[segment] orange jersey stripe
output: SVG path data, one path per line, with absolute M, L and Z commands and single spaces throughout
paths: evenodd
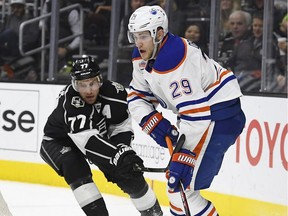
M 207 216 L 213 216 L 213 214 L 214 214 L 216 210 L 214 206 L 213 208 Z
M 162 48 L 168 39 L 167 35 L 163 41 L 162 41 L 160 45 L 160 50 Z
M 197 159 L 203 146 L 207 136 L 209 127 L 208 127 L 201 138 L 199 142 L 193 150 L 193 151 L 196 155 L 196 159 Z
M 169 203 L 170 207 L 176 211 L 178 211 L 182 212 L 182 209 L 173 205 L 170 201 Z
M 143 59 L 140 57 L 135 57 L 137 58 L 133 58 L 132 61 L 139 60 Z
M 219 80 L 218 80 L 209 86 L 208 87 L 208 88 L 204 90 L 206 91 L 214 86 L 219 84 L 220 83 L 222 78 L 223 78 L 223 76 L 231 72 L 231 70 L 227 70 L 227 71 L 222 72 L 220 76 Z
M 210 106 L 205 106 L 205 107 L 193 109 L 187 110 L 179 113 L 182 115 L 196 113 L 208 111 L 210 110 Z
M 141 97 L 145 97 L 145 95 L 138 93 L 134 92 L 129 93 L 127 96 L 128 97 L 129 97 L 133 95 L 134 95 Z
M 145 98 L 145 96 L 146 95 L 142 94 L 136 92 L 132 92 L 128 94 L 127 97 L 128 98 L 134 95 L 137 96 L 142 97 L 140 98 Z M 148 100 L 153 103 L 158 103 L 158 101 L 156 100 Z

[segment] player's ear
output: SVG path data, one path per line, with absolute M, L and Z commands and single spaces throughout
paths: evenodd
M 163 39 L 164 35 L 164 30 L 162 28 L 158 28 L 157 31 L 157 36 L 156 34 L 157 41 L 161 41 Z

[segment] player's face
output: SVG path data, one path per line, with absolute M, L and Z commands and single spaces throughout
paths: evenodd
M 145 32 L 141 32 L 133 33 L 133 35 L 136 47 L 137 47 L 142 58 L 142 59 L 146 60 L 150 59 L 153 53 L 154 47 L 153 39 L 151 36 L 149 31 L 143 31 Z
M 97 97 L 99 93 L 99 90 L 101 86 L 101 84 L 97 78 L 98 77 L 95 77 L 93 78 L 82 80 L 77 81 L 77 88 L 79 92 L 80 95 L 85 102 L 89 104 L 94 104 L 96 101 Z

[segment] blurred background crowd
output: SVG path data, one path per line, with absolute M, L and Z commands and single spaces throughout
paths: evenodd
M 243 93 L 265 93 L 281 95 L 287 95 L 287 31 L 288 25 L 287 0 L 196 0 L 65 0 L 54 1 L 50 0 L 1 0 L 0 7 L 0 81 L 7 82 L 42 82 L 65 83 L 69 81 L 69 71 L 73 58 L 85 54 L 94 56 L 100 65 L 104 75 L 111 79 L 119 82 L 128 87 L 132 72 L 131 55 L 133 44 L 129 44 L 127 37 L 127 25 L 131 12 L 144 5 L 158 4 L 165 9 L 169 18 L 169 31 L 194 42 L 209 56 L 220 62 L 223 66 L 235 72 Z M 57 60 L 53 62 L 54 56 Z

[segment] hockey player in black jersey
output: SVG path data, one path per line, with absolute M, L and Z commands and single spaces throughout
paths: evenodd
M 103 198 L 92 178 L 91 170 L 88 161 L 90 161 L 98 167 L 104 174 L 107 180 L 116 184 L 126 193 L 130 196 L 133 204 L 140 213 L 141 216 L 161 216 L 163 215 L 155 194 L 146 182 L 141 172 L 133 172 L 133 165 L 136 163 L 142 165 L 143 161 L 141 159 L 130 146 L 133 136 L 131 120 L 126 101 L 127 94 L 125 88 L 121 85 L 115 82 L 107 81 L 103 82 L 99 67 L 93 58 L 89 56 L 75 60 L 71 71 L 72 83 L 64 88 L 59 94 L 57 107 L 53 111 L 49 117 L 44 128 L 44 135 L 40 150 L 40 154 L 44 161 L 52 167 L 59 175 L 63 177 L 72 190 L 78 203 L 87 216 L 105 216 L 109 215 Z

